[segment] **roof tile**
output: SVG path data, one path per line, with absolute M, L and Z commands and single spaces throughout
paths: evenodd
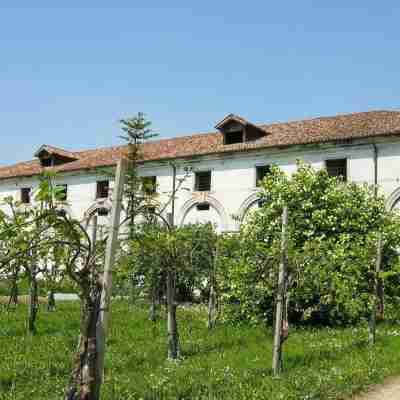
M 219 132 L 200 134 L 148 142 L 142 147 L 143 161 L 162 160 L 228 152 L 238 152 L 266 148 L 340 141 L 361 138 L 400 135 L 400 111 L 372 111 L 371 112 L 357 113 L 290 122 L 258 125 L 268 133 L 263 137 L 251 142 L 227 145 L 223 145 L 223 135 Z M 23 162 L 10 166 L 0 168 L 0 179 L 36 175 L 47 169 L 62 172 L 84 170 L 115 165 L 128 148 L 125 146 L 121 146 L 74 152 L 67 151 L 48 146 L 58 152 L 62 151 L 78 159 L 55 167 L 42 168 L 38 160 Z

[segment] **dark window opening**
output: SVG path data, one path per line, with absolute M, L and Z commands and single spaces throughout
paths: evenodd
M 148 206 L 147 209 L 147 213 L 153 215 L 156 213 L 156 208 L 153 206 Z
M 195 191 L 210 191 L 211 189 L 211 171 L 204 171 L 202 172 L 196 172 L 195 177 Z
M 31 188 L 22 188 L 21 191 L 21 202 L 24 204 L 30 204 L 31 200 L 30 196 L 31 194 Z
M 68 186 L 65 184 L 61 185 L 57 185 L 58 191 L 58 200 L 62 201 L 66 201 L 67 200 L 68 190 Z
M 329 176 L 334 177 L 339 177 L 345 181 L 347 180 L 347 159 L 335 159 L 333 160 L 326 160 L 326 169 Z
M 66 214 L 66 210 L 62 209 L 59 209 L 56 211 L 58 215 L 62 217 L 66 217 L 67 213 Z
M 53 164 L 53 159 L 50 157 L 46 158 L 42 158 L 40 161 L 42 166 L 45 167 L 51 167 Z
M 155 176 L 147 176 L 149 177 L 144 177 L 142 178 L 143 190 L 146 194 L 153 194 L 156 192 L 157 184 L 157 177 Z
M 98 181 L 97 184 L 97 189 L 96 198 L 99 199 L 104 198 L 108 198 L 109 192 L 109 181 L 107 180 L 105 181 Z
M 258 208 L 261 208 L 265 205 L 266 201 L 265 199 L 259 199 L 257 203 L 258 204 Z
M 268 165 L 264 165 L 266 166 L 257 166 L 256 169 L 256 186 L 260 186 L 261 184 L 261 182 L 264 178 L 266 176 L 270 173 L 271 169 L 272 168 Z
M 109 212 L 109 210 L 107 208 L 103 207 L 101 208 L 99 208 L 97 212 L 98 216 L 108 216 Z
M 208 211 L 210 208 L 210 204 L 208 203 L 198 203 L 196 207 L 198 211 Z
M 225 133 L 225 144 L 227 145 L 239 143 L 243 143 L 243 132 L 241 129 L 240 131 L 228 132 Z

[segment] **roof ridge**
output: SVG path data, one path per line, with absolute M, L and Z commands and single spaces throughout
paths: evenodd
M 248 142 L 229 145 L 224 145 L 221 132 L 205 132 L 147 141 L 143 147 L 143 156 L 142 161 L 152 161 L 185 158 L 203 155 L 220 154 L 228 152 L 239 152 L 272 148 L 277 148 L 314 143 L 322 143 L 376 137 L 387 137 L 393 135 L 400 135 L 400 110 L 371 110 L 371 111 L 342 114 L 327 117 L 322 116 L 306 119 L 257 125 L 268 131 L 267 135 Z M 71 162 L 54 167 L 56 171 L 63 172 L 92 169 L 102 167 L 115 165 L 127 144 L 118 144 L 120 145 L 74 151 L 67 151 L 60 148 L 60 151 L 72 154 L 79 159 Z M 38 175 L 41 171 L 39 160 L 29 160 L 6 166 L 0 166 L 0 179 Z M 57 148 L 56 146 L 46 145 L 50 148 Z
M 378 110 L 363 111 L 347 113 L 340 113 L 330 116 L 322 116 L 308 117 L 300 119 L 296 119 L 284 121 L 274 121 L 276 122 L 257 124 L 257 125 L 265 127 L 267 126 L 271 126 L 291 124 L 297 123 L 317 121 L 318 120 L 330 120 L 343 117 L 350 117 L 358 115 L 374 114 L 379 113 L 389 113 L 400 114 L 400 109 L 396 110 L 395 109 L 391 110 L 387 109 L 376 109 Z
M 363 115 L 375 113 L 393 113 L 400 114 L 400 110 L 394 110 L 381 109 L 377 110 L 373 110 L 361 112 L 339 113 L 332 116 L 321 116 L 290 120 L 286 121 L 278 121 L 266 123 L 253 124 L 262 128 L 270 126 L 284 125 L 321 120 L 330 120 L 343 117 L 351 117 L 357 115 Z M 169 137 L 167 138 L 151 139 L 143 144 L 148 145 L 162 142 L 180 140 L 199 136 L 212 135 L 218 135 L 221 133 L 217 131 L 211 131 L 209 132 L 198 132 L 190 134 L 181 135 Z M 118 150 L 128 145 L 126 144 L 119 144 L 121 145 L 103 146 L 94 148 L 75 150 L 66 150 L 60 147 L 49 145 L 44 145 L 65 151 L 78 154 L 89 152 L 113 150 Z M 237 114 L 231 113 L 227 116 L 237 116 Z

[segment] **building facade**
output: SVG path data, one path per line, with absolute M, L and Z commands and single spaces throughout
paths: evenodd
M 229 115 L 216 125 L 216 132 L 148 142 L 142 148 L 143 159 L 140 164 L 140 174 L 155 186 L 160 203 L 165 202 L 172 190 L 173 164 L 177 165 L 177 178 L 184 180 L 177 195 L 175 221 L 177 225 L 189 223 L 210 221 L 217 225 L 219 231 L 236 231 L 250 210 L 258 207 L 258 181 L 268 173 L 270 165 L 277 165 L 289 175 L 296 170 L 298 159 L 317 168 L 326 168 L 331 175 L 340 175 L 345 179 L 359 183 L 377 184 L 387 200 L 387 207 L 393 209 L 400 203 L 400 111 L 374 111 L 368 112 L 269 125 L 256 125 L 236 115 Z M 113 168 L 126 151 L 125 146 L 75 152 L 44 145 L 34 155 L 34 160 L 0 168 L 0 199 L 10 196 L 24 203 L 32 202 L 39 175 L 44 169 L 57 171 L 56 183 L 63 188 L 68 205 L 67 210 L 72 216 L 81 219 L 93 212 L 98 212 L 104 224 L 108 221 L 107 211 L 111 206 L 110 195 L 113 185 L 105 170 Z

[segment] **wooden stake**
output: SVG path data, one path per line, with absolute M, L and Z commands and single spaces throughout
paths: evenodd
M 374 345 L 376 341 L 376 319 L 377 307 L 380 295 L 379 291 L 380 291 L 378 283 L 380 279 L 381 266 L 382 262 L 382 236 L 383 235 L 379 234 L 377 242 L 377 249 L 375 267 L 373 282 L 372 304 L 372 308 L 369 321 L 369 344 Z
M 104 370 L 105 343 L 110 315 L 110 303 L 112 291 L 112 270 L 115 260 L 115 255 L 117 247 L 119 229 L 125 177 L 128 163 L 126 159 L 121 159 L 118 163 L 113 194 L 113 201 L 110 224 L 105 256 L 105 262 L 103 275 L 101 301 L 100 302 L 100 311 L 96 327 L 97 347 L 98 352 L 97 357 L 98 374 L 100 381 L 98 391 L 100 394 L 100 386 L 103 380 Z
M 288 252 L 287 243 L 288 208 L 285 206 L 282 213 L 282 222 L 281 245 L 281 259 L 279 268 L 279 272 L 277 296 L 275 318 L 274 340 L 273 347 L 273 355 L 272 368 L 275 376 L 280 374 L 282 367 L 282 345 L 283 315 L 285 304 L 285 297 L 287 273 L 287 250 Z

